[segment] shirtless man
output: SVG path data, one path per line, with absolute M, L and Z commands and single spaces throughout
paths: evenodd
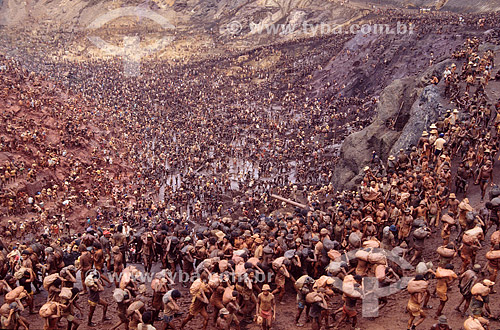
M 475 262 L 475 258 L 478 250 L 481 248 L 481 243 L 477 240 L 471 245 L 464 243 L 462 243 L 462 244 L 458 250 L 460 251 L 460 256 L 462 260 L 462 265 L 459 273 L 462 274 L 467 268 L 470 264 Z
M 214 307 L 214 324 L 216 324 L 219 313 L 220 310 L 225 307 L 223 304 L 223 296 L 225 289 L 223 285 L 218 285 L 214 290 L 209 300 L 211 305 Z
M 386 210 L 385 209 L 385 204 L 383 203 L 379 203 L 378 208 L 378 209 L 375 214 L 375 217 L 377 225 L 379 228 L 383 228 L 385 225 L 388 219 L 388 214 Z
M 470 176 L 469 172 L 466 167 L 464 163 L 460 163 L 462 164 L 459 164 L 459 168 L 457 169 L 457 173 L 455 181 L 455 193 L 458 193 L 459 191 L 463 191 L 465 196 L 467 195 L 468 184 L 468 180 Z
M 410 261 L 410 263 L 414 263 L 415 261 L 420 260 L 421 257 L 425 247 L 425 239 L 429 237 L 431 233 L 430 229 L 429 229 L 423 225 L 423 226 L 414 231 L 413 237 L 414 239 L 414 247 L 413 245 L 414 254 Z
M 492 164 L 491 160 L 487 160 L 480 170 L 475 184 L 479 183 L 481 191 L 481 201 L 483 201 L 488 181 L 490 181 L 490 184 L 493 184 L 493 171 Z
M 132 297 L 129 291 L 127 290 L 123 290 L 123 298 L 124 299 L 116 300 L 117 304 L 117 313 L 119 320 L 119 322 L 111 328 L 111 330 L 115 330 L 119 328 L 122 324 L 125 325 L 125 330 L 128 330 L 129 319 L 127 315 L 127 310 L 132 301 Z
M 448 203 L 448 213 L 451 217 L 455 218 L 458 214 L 458 206 L 460 202 L 456 199 L 456 197 L 455 193 L 450 193 Z
M 112 249 L 112 257 L 114 262 L 113 273 L 113 278 L 115 286 L 117 289 L 119 287 L 120 277 L 121 274 L 124 268 L 123 261 L 123 257 L 119 247 L 115 245 Z
M 143 243 L 141 251 L 138 253 L 142 255 L 145 268 L 145 272 L 148 273 L 151 271 L 154 253 L 154 248 L 155 242 L 151 233 L 148 233 L 144 239 L 143 238 Z
M 121 264 L 125 267 L 126 267 L 126 258 L 125 254 L 127 246 L 127 239 L 125 235 L 122 233 L 123 229 L 122 225 L 118 225 L 117 227 L 117 231 L 113 234 L 112 241 L 113 246 L 117 246 L 118 247 L 120 252 L 121 252 L 122 260 Z
M 416 219 L 422 219 L 428 222 L 427 216 L 428 210 L 428 209 L 424 200 L 422 200 L 421 202 L 420 200 L 419 206 L 414 210 Z
M 477 318 L 482 317 L 491 317 L 492 315 L 491 310 L 489 304 L 489 291 L 486 295 L 480 294 L 473 295 L 470 306 L 470 313 L 473 317 Z M 482 284 L 488 288 L 494 284 L 490 281 L 486 279 L 482 281 Z
M 449 241 L 450 241 L 451 231 L 451 226 L 449 223 L 443 222 L 443 224 L 441 232 L 441 237 L 443 240 L 443 245 L 448 245 Z
M 405 208 L 404 214 L 400 219 L 400 220 L 397 226 L 399 231 L 398 234 L 398 238 L 400 242 L 404 240 L 405 241 L 407 241 L 413 224 L 413 218 L 411 214 L 411 209 L 407 208 L 406 210 Z
M 78 300 L 79 292 L 80 292 L 78 288 L 74 288 L 70 289 L 66 288 L 63 290 L 71 290 L 71 295 L 70 299 L 63 298 L 61 294 L 60 299 L 62 300 L 60 301 L 61 305 L 61 318 L 66 318 L 67 322 L 67 330 L 76 330 L 80 325 L 80 321 L 77 320 L 74 315 L 74 307 L 79 308 L 76 302 Z
M 304 326 L 304 324 L 299 322 L 301 315 L 304 310 L 306 306 L 306 301 L 305 299 L 308 293 L 312 292 L 312 285 L 314 284 L 314 280 L 313 278 L 306 275 L 303 276 L 308 276 L 303 280 L 302 284 L 297 283 L 302 279 L 299 279 L 295 284 L 295 288 L 297 292 L 298 312 L 297 311 L 296 322 L 296 326 L 300 327 Z M 307 309 L 306 314 L 307 315 L 308 314 L 308 310 Z
M 47 290 L 48 291 L 48 295 L 47 299 L 51 301 L 57 301 L 58 299 L 59 294 L 61 290 L 62 282 L 61 278 L 56 278 L 49 286 Z
M 44 325 L 43 329 L 46 330 L 55 330 L 59 327 L 57 325 L 60 318 L 62 314 L 62 308 L 66 306 L 54 301 L 48 301 L 50 302 L 46 302 L 44 306 L 41 307 L 41 311 L 43 309 L 45 305 L 50 304 L 54 306 L 53 312 L 47 317 L 43 317 L 44 319 Z
M 92 327 L 96 326 L 92 321 L 93 316 L 97 305 L 101 305 L 103 308 L 102 319 L 102 323 L 110 319 L 106 317 L 107 307 L 108 309 L 108 303 L 100 297 L 100 292 L 104 291 L 104 288 L 97 272 L 94 274 L 88 276 L 93 276 L 93 285 L 88 287 L 89 295 L 88 302 L 90 307 L 89 310 L 87 326 Z
M 105 276 L 103 272 L 104 270 L 104 266 L 105 258 L 101 243 L 95 242 L 94 245 L 95 252 L 94 253 L 94 267 L 99 271 L 100 275 L 104 282 L 108 283 L 106 284 L 111 284 L 110 280 Z
M 276 304 L 274 296 L 271 292 L 270 286 L 268 284 L 264 284 L 262 289 L 262 293 L 259 294 L 257 298 L 256 315 L 262 317 L 262 330 L 269 330 L 272 326 L 273 321 L 276 316 Z
M 238 293 L 235 291 L 233 291 L 232 299 L 226 305 L 226 307 L 229 312 L 229 321 L 228 319 L 229 324 L 230 324 L 234 323 L 237 330 L 240 330 L 240 321 L 237 316 L 238 313 L 241 313 L 241 309 L 238 303 L 237 304 Z
M 436 228 L 437 227 L 439 223 L 440 211 L 439 203 L 437 200 L 435 195 L 431 195 L 433 196 L 430 196 L 428 201 L 427 203 L 429 223 L 429 227 L 433 228 L 433 224 Z
M 284 258 L 284 259 L 281 265 L 277 267 L 273 264 L 273 267 L 275 271 L 275 282 L 277 286 L 278 287 L 274 290 L 273 294 L 278 294 L 278 299 L 280 304 L 284 304 L 283 299 L 285 292 L 285 288 L 286 278 L 290 278 L 294 281 L 293 277 L 289 274 L 288 268 L 291 264 L 290 260 Z
M 29 308 L 29 312 L 30 314 L 34 314 L 34 307 L 33 296 L 32 283 L 34 279 L 35 275 L 32 270 L 33 269 L 28 269 L 23 273 L 23 277 L 19 280 L 19 285 L 24 287 L 27 293 L 26 301 Z
M 80 255 L 80 262 L 79 269 L 81 272 L 81 280 L 82 284 L 83 292 L 87 292 L 87 288 L 85 284 L 85 277 L 87 276 L 87 272 L 91 269 L 92 269 L 93 263 L 92 247 L 90 247 Z
M 342 314 L 336 325 L 333 329 L 338 329 L 342 322 L 351 319 L 353 329 L 356 328 L 357 318 L 356 303 L 360 299 L 348 296 L 344 293 L 342 296 L 342 300 L 344 301 L 342 310 Z M 362 278 L 358 275 L 354 277 L 357 283 L 355 287 L 360 285 Z
M 49 275 L 52 274 L 56 273 L 59 271 L 58 270 L 55 257 L 54 254 L 54 250 L 52 247 L 48 247 L 45 249 L 46 259 L 46 270 Z

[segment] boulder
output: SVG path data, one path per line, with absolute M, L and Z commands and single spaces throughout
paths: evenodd
M 443 85 L 425 85 L 432 75 L 440 76 L 446 66 L 451 64 L 451 60 L 446 60 L 435 65 L 416 78 L 405 78 L 396 80 L 384 89 L 376 109 L 377 113 L 372 123 L 361 131 L 353 133 L 346 138 L 340 150 L 340 159 L 335 168 L 333 180 L 336 189 L 351 189 L 362 180 L 361 169 L 371 163 L 373 150 L 377 153 L 382 160 L 386 160 L 390 155 L 396 155 L 400 148 L 407 149 L 418 142 L 422 132 L 438 119 L 440 115 L 445 113 L 446 109 L 441 106 L 442 101 Z

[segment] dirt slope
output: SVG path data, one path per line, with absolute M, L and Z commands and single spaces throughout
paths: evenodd
M 111 193 L 114 186 L 127 181 L 127 177 L 132 171 L 128 165 L 120 159 L 120 149 L 113 145 L 112 133 L 98 126 L 100 122 L 97 118 L 102 115 L 96 111 L 92 112 L 76 97 L 70 97 L 55 85 L 34 74 L 19 69 L 19 66 L 10 61 L 0 60 L 0 114 L 2 121 L 0 125 L 0 174 L 2 178 L 0 182 L 0 220 L 12 219 L 23 220 L 53 220 L 73 219 L 75 227 L 82 225 L 87 216 L 94 217 L 104 208 L 112 204 Z M 50 202 L 42 204 L 37 197 L 51 195 Z M 28 202 L 30 198 L 34 199 L 32 203 Z

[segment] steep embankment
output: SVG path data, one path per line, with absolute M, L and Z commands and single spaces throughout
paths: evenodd
M 456 107 L 444 95 L 444 84 L 441 79 L 445 68 L 456 62 L 459 67 L 462 62 L 455 60 L 447 59 L 431 67 L 422 74 L 415 76 L 396 80 L 386 87 L 381 94 L 377 107 L 377 113 L 372 123 L 361 131 L 349 135 L 344 141 L 340 151 L 340 160 L 334 171 L 334 182 L 338 189 L 351 188 L 361 180 L 362 176 L 361 169 L 372 161 L 372 152 L 375 151 L 385 163 L 389 155 L 396 155 L 400 149 L 407 149 L 412 145 L 417 144 L 422 132 L 444 115 L 447 110 L 451 110 Z M 489 102 L 495 102 L 491 97 L 499 97 L 500 83 L 494 80 L 489 83 L 488 88 Z M 496 53 L 500 50 L 500 46 L 486 43 L 480 47 L 481 52 L 491 49 Z M 441 82 L 436 85 L 429 83 L 432 76 L 438 77 Z
M 70 97 L 53 84 L 34 74 L 22 70 L 13 62 L 0 60 L 0 115 L 2 119 L 0 126 L 0 215 L 16 219 L 47 219 L 56 216 L 59 221 L 64 213 L 66 219 L 83 220 L 88 216 L 96 217 L 97 210 L 112 205 L 111 193 L 114 185 L 118 188 L 127 181 L 133 171 L 122 158 L 123 152 L 111 132 L 105 128 L 98 112 L 88 108 L 76 97 Z

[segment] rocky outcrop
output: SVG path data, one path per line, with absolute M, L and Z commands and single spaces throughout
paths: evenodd
M 340 93 L 345 96 L 356 96 L 379 95 L 383 89 L 395 80 L 407 77 L 422 75 L 423 68 L 428 68 L 431 55 L 436 59 L 443 59 L 452 57 L 452 50 L 461 45 L 467 39 L 466 35 L 431 34 L 420 36 L 414 32 L 399 34 L 370 34 L 356 33 L 343 47 L 342 51 L 332 57 L 328 64 L 320 70 L 316 71 L 313 77 L 313 83 L 316 87 L 314 96 L 323 96 L 333 93 Z M 391 30 L 396 31 L 396 27 L 390 26 Z
M 410 110 L 408 121 L 401 132 L 399 137 L 390 150 L 389 154 L 396 155 L 400 149 L 406 149 L 410 146 L 416 144 L 421 136 L 422 131 L 427 129 L 430 125 L 436 121 L 440 114 L 444 113 L 443 108 L 440 102 L 441 100 L 440 89 L 435 85 L 429 85 L 424 88 L 418 99 L 413 105 Z
M 361 180 L 360 170 L 371 162 L 373 152 L 380 156 L 383 161 L 387 160 L 388 156 L 397 152 L 401 148 L 406 149 L 417 143 L 423 130 L 436 121 L 446 110 L 442 104 L 443 100 L 441 96 L 443 92 L 443 85 L 430 85 L 426 83 L 434 73 L 439 77 L 445 66 L 450 65 L 451 61 L 445 61 L 436 65 L 417 78 L 405 78 L 396 80 L 384 89 L 379 100 L 376 117 L 372 123 L 364 129 L 348 136 L 342 145 L 340 152 L 340 160 L 334 171 L 334 184 L 337 189 L 350 189 Z

